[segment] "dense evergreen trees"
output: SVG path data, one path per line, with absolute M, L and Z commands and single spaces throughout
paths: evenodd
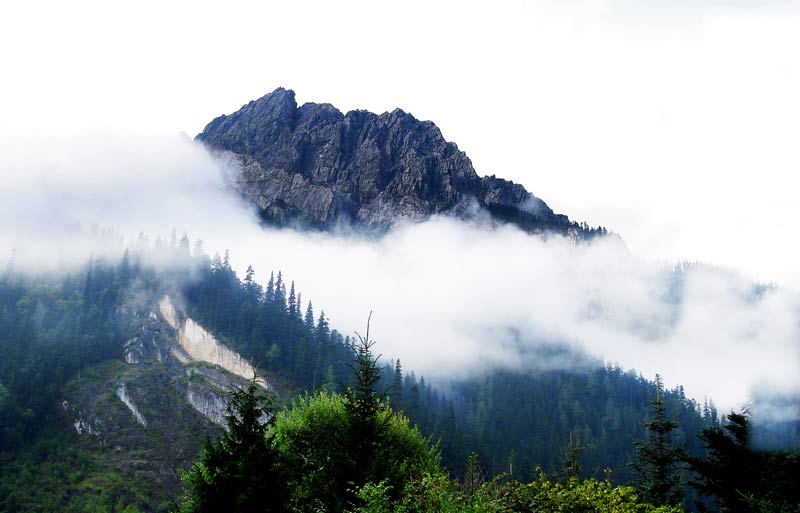
M 441 440 L 442 462 L 456 475 L 463 474 L 469 451 L 476 451 L 490 476 L 508 472 L 512 461 L 514 477 L 527 480 L 535 478 L 537 465 L 549 470 L 561 470 L 561 450 L 573 440 L 580 440 L 580 477 L 602 476 L 605 469 L 612 469 L 611 480 L 616 483 L 632 483 L 634 475 L 629 464 L 633 459 L 634 442 L 645 438 L 646 432 L 641 420 L 650 416 L 653 383 L 632 372 L 624 372 L 617 366 L 597 366 L 575 371 L 544 371 L 518 372 L 498 370 L 449 384 L 447 397 L 412 372 L 404 376 L 402 391 L 392 395 L 392 405 L 405 413 L 423 431 Z M 704 427 L 715 425 L 702 418 L 697 403 L 687 398 L 681 388 L 663 391 L 663 405 L 679 425 L 673 434 L 676 440 L 685 440 L 688 453 L 699 454 L 703 446 L 697 437 Z M 384 372 L 384 383 L 397 383 L 397 370 L 390 364 Z
M 406 419 L 390 410 L 385 400 L 376 390 L 379 374 L 368 330 L 365 337 L 359 337 L 353 371 L 353 384 L 343 396 L 324 393 L 305 397 L 280 416 L 274 427 L 268 430 L 259 421 L 254 379 L 247 391 L 234 391 L 228 432 L 219 443 L 208 443 L 200 462 L 194 466 L 187 480 L 191 488 L 186 496 L 182 511 L 268 511 L 381 513 L 418 511 L 494 513 L 507 512 L 532 513 L 680 513 L 680 509 L 640 504 L 628 488 L 613 488 L 608 482 L 569 480 L 567 484 L 554 483 L 541 473 L 535 482 L 523 484 L 513 480 L 495 481 L 487 486 L 479 476 L 477 455 L 471 454 L 468 474 L 462 487 L 448 480 L 439 468 L 435 452 L 415 429 L 409 427 Z M 285 504 L 278 503 L 284 490 L 289 497 Z M 245 441 L 257 449 L 246 449 Z
M 673 440 L 673 435 L 679 425 L 668 416 L 664 399 L 664 387 L 660 376 L 656 374 L 655 387 L 655 398 L 651 401 L 652 409 L 651 417 L 644 424 L 647 433 L 645 440 L 636 442 L 635 458 L 633 465 L 636 475 L 636 487 L 644 500 L 653 504 L 679 504 L 684 494 L 681 481 L 681 465 L 684 455 L 682 447 Z
M 325 392 L 302 398 L 286 411 L 279 415 L 270 436 L 278 453 L 278 468 L 290 493 L 288 507 L 295 511 L 343 511 L 358 504 L 357 491 L 369 483 L 383 483 L 393 491 L 391 495 L 396 497 L 408 481 L 426 473 L 436 472 L 438 468 L 436 454 L 416 429 L 409 426 L 406 418 L 392 411 L 376 388 L 380 371 L 371 350 L 373 345 L 368 328 L 365 337 L 360 337 L 356 349 L 352 383 L 342 396 Z
M 23 500 L 25 477 L 48 467 L 48 451 L 36 449 L 38 443 L 48 447 L 73 444 L 75 435 L 61 407 L 65 383 L 82 380 L 97 363 L 122 358 L 124 344 L 146 312 L 138 312 L 140 298 L 181 293 L 191 316 L 216 336 L 254 362 L 283 393 L 286 402 L 304 392 L 310 393 L 289 409 L 276 415 L 274 447 L 276 465 L 293 484 L 295 502 L 319 492 L 321 501 L 345 500 L 352 507 L 379 504 L 355 498 L 352 483 L 373 482 L 370 494 L 396 503 L 411 492 L 402 481 L 434 495 L 450 486 L 447 478 L 415 479 L 388 465 L 401 454 L 417 454 L 413 469 L 429 468 L 432 460 L 425 438 L 438 443 L 442 463 L 451 476 L 464 476 L 470 452 L 475 451 L 488 480 L 500 475 L 522 482 L 538 480 L 537 466 L 550 470 L 559 469 L 562 448 L 577 440 L 580 447 L 571 467 L 581 480 L 598 476 L 607 468 L 613 469 L 608 490 L 633 478 L 627 465 L 634 455 L 634 442 L 662 430 L 685 442 L 700 490 L 720 497 L 720 506 L 734 508 L 741 502 L 754 510 L 793 506 L 794 491 L 784 485 L 797 467 L 795 455 L 753 452 L 733 416 L 721 428 L 713 402 L 701 407 L 677 388 L 660 392 L 662 413 L 652 410 L 653 383 L 632 372 L 602 364 L 579 371 L 489 371 L 448 384 L 446 394 L 392 360 L 365 384 L 353 380 L 348 365 L 358 353 L 355 342 L 333 330 L 325 313 L 304 302 L 299 290 L 278 271 L 263 288 L 250 267 L 241 281 L 231 267 L 230 255 L 209 257 L 198 242 L 190 254 L 188 237 L 161 244 L 158 250 L 149 250 L 144 242 L 114 263 L 95 259 L 66 275 L 5 272 L 0 279 L 0 436 L 0 510 L 27 511 L 36 508 Z M 373 416 L 387 427 L 374 446 L 347 438 L 360 427 L 342 424 L 343 419 Z M 101 499 L 125 502 L 132 494 L 128 485 L 145 489 L 144 483 L 129 483 L 109 472 L 103 483 L 121 483 L 115 496 Z M 35 504 L 55 504 L 59 497 L 76 497 L 67 478 L 61 487 L 37 487 L 50 497 Z M 354 471 L 344 480 L 321 486 L 319 467 L 332 474 L 343 467 Z M 662 420 L 646 428 L 639 420 L 654 415 Z M 361 405 L 357 399 L 370 389 L 377 395 Z M 741 464 L 749 468 L 742 484 L 736 484 Z M 368 347 L 370 370 L 379 366 Z M 86 511 L 103 507 L 75 501 Z M 725 487 L 743 492 L 725 497 Z M 386 390 L 393 413 L 381 399 Z M 59 475 L 69 475 L 68 467 L 58 467 Z M 605 490 L 602 480 L 588 486 Z
M 117 268 L 92 259 L 79 271 L 65 276 L 44 274 L 32 276 L 6 272 L 0 281 L 0 346 L 3 356 L 0 363 L 0 453 L 15 450 L 32 441 L 44 430 L 61 426 L 55 406 L 60 402 L 62 388 L 68 379 L 80 374 L 82 369 L 107 359 L 121 357 L 127 330 L 117 311 L 122 292 L 128 285 L 131 275 L 130 262 L 124 257 Z
M 319 389 L 330 380 L 334 383 L 347 382 L 350 376 L 346 365 L 351 361 L 352 347 L 351 341 L 331 328 L 323 311 L 316 321 L 310 301 L 305 310 L 305 318 L 301 314 L 300 295 L 295 293 L 293 281 L 288 296 L 282 273 L 273 274 L 264 290 L 253 278 L 254 272 L 250 266 L 242 283 L 227 261 L 214 258 L 209 266 L 199 268 L 196 279 L 184 282 L 182 289 L 190 315 L 227 344 L 256 364 L 286 391 L 297 393 L 302 391 Z
M 800 490 L 797 485 L 800 474 L 800 452 L 767 452 L 754 450 L 751 445 L 751 425 L 747 414 L 732 412 L 726 416 L 727 423 L 720 427 L 710 427 L 704 430 L 700 437 L 704 444 L 705 452 L 704 456 L 689 456 L 688 464 L 697 477 L 691 484 L 707 497 L 713 498 L 722 513 L 800 513 Z M 706 505 L 698 504 L 699 509 L 706 510 Z

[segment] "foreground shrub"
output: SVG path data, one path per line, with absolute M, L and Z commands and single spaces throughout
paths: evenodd
M 497 480 L 484 485 L 473 493 L 463 493 L 459 486 L 440 474 L 435 474 L 405 485 L 401 498 L 395 501 L 391 497 L 391 487 L 385 482 L 367 485 L 360 490 L 359 495 L 364 504 L 353 513 L 517 513 L 682 513 L 682 508 L 669 506 L 653 506 L 639 501 L 632 487 L 615 487 L 608 482 L 591 479 L 583 481 L 574 478 L 565 483 L 554 482 L 542 474 L 532 483 L 524 484 L 514 481 L 502 483 Z
M 277 415 L 271 436 L 278 455 L 277 466 L 291 495 L 289 502 L 292 508 L 301 511 L 342 511 L 346 508 L 356 506 L 359 501 L 355 492 L 367 483 L 384 483 L 387 499 L 398 499 L 406 483 L 414 481 L 425 474 L 438 472 L 438 459 L 435 452 L 415 428 L 410 427 L 406 418 L 393 412 L 385 405 L 381 406 L 374 420 L 380 428 L 373 431 L 376 435 L 373 448 L 374 456 L 367 464 L 360 463 L 353 451 L 353 430 L 344 397 L 322 393 L 302 398 L 291 408 Z

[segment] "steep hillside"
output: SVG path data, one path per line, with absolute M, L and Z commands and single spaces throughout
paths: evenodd
M 316 320 L 307 306 L 305 321 L 297 308 L 287 309 L 286 300 L 297 306 L 280 277 L 266 292 L 252 281 L 240 282 L 227 262 L 199 253 L 189 256 L 187 238 L 179 245 L 127 252 L 120 262 L 90 260 L 82 269 L 68 273 L 33 274 L 10 267 L 0 274 L 0 460 L 0 511 L 166 511 L 180 491 L 179 469 L 186 469 L 197 459 L 206 436 L 216 437 L 224 426 L 228 392 L 252 379 L 258 367 L 258 383 L 286 402 L 300 392 L 345 381 L 351 353 L 344 338 L 328 328 L 324 313 Z M 251 344 L 241 333 L 258 337 Z
M 27 279 L 3 280 L 3 327 L 8 338 L 2 344 L 7 356 L 0 375 L 2 432 L 0 462 L 4 466 L 1 510 L 61 510 L 65 505 L 49 509 L 53 491 L 45 483 L 48 479 L 73 497 L 67 505 L 83 511 L 96 501 L 117 500 L 99 496 L 115 482 L 119 501 L 142 505 L 167 504 L 180 485 L 177 469 L 186 467 L 198 457 L 205 435 L 217 433 L 224 424 L 228 389 L 241 385 L 254 376 L 253 366 L 193 321 L 173 297 L 159 294 L 163 287 L 140 286 L 138 272 L 91 263 L 82 280 Z M 58 477 L 57 467 L 41 466 L 53 458 L 58 463 L 68 458 L 69 447 L 83 452 L 82 471 Z M 57 452 L 42 462 L 36 455 L 38 445 L 59 439 Z M 18 466 L 37 468 L 31 481 L 24 484 L 12 479 Z M 274 388 L 260 377 L 261 386 Z

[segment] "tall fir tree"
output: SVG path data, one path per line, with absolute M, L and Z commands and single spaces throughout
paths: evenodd
M 295 317 L 297 312 L 297 300 L 295 290 L 295 286 L 294 281 L 292 281 L 289 295 L 288 300 L 288 312 L 291 317 Z
M 632 465 L 636 478 L 636 487 L 645 501 L 657 505 L 675 505 L 681 502 L 684 494 L 681 479 L 682 462 L 684 457 L 683 445 L 677 445 L 672 438 L 679 425 L 667 416 L 664 397 L 664 389 L 662 377 L 657 374 L 655 379 L 656 395 L 651 401 L 651 417 L 644 425 L 646 432 L 646 439 L 635 443 L 635 460 Z
M 274 272 L 271 272 L 270 277 L 265 292 L 265 301 L 268 303 L 273 303 L 275 296 L 275 281 Z
M 282 276 L 282 272 L 279 270 L 275 284 L 274 297 L 273 303 L 279 308 L 285 311 L 287 307 L 286 302 L 286 291 Z
M 313 333 L 315 325 L 314 315 L 312 303 L 313 302 L 309 301 L 304 318 L 304 322 L 306 326 L 310 333 Z
M 215 443 L 207 439 L 200 459 L 183 477 L 188 488 L 180 513 L 217 513 L 223 511 L 234 513 L 276 512 L 285 510 L 282 494 L 284 488 L 275 465 L 276 452 L 273 448 L 269 430 L 273 417 L 272 399 L 260 387 L 255 376 L 246 387 L 234 389 L 231 393 L 226 416 L 227 431 Z
M 323 344 L 328 344 L 330 337 L 330 332 L 329 323 L 327 319 L 323 310 L 320 314 L 319 319 L 315 331 L 315 337 L 318 343 Z
M 355 362 L 351 366 L 353 373 L 353 384 L 345 390 L 345 408 L 349 425 L 350 438 L 349 442 L 352 456 L 351 480 L 355 483 L 363 483 L 366 470 L 374 464 L 376 450 L 381 440 L 385 426 L 379 420 L 379 413 L 384 406 L 384 397 L 376 391 L 376 387 L 380 380 L 380 370 L 377 364 L 378 357 L 371 352 L 376 342 L 370 339 L 370 321 L 368 318 L 365 336 L 357 335 Z
M 800 489 L 797 485 L 800 474 L 800 453 L 796 447 L 794 452 L 782 451 L 762 451 L 751 448 L 751 427 L 749 414 L 745 412 L 726 414 L 726 422 L 721 426 L 705 428 L 700 436 L 706 451 L 705 456 L 687 456 L 687 462 L 697 479 L 689 483 L 702 494 L 714 499 L 720 511 L 726 513 L 794 513 L 800 510 Z M 706 511 L 702 504 L 697 504 L 700 510 Z
M 403 379 L 401 362 L 399 358 L 395 361 L 391 391 L 392 406 L 397 410 L 403 410 Z

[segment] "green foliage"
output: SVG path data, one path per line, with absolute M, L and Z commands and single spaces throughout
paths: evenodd
M 375 442 L 373 458 L 361 469 L 353 468 L 358 460 L 352 449 L 354 444 L 346 398 L 320 391 L 317 395 L 301 397 L 290 409 L 278 414 L 271 432 L 274 446 L 278 453 L 278 466 L 291 493 L 290 504 L 299 511 L 342 511 L 344 507 L 355 499 L 354 490 L 368 482 L 385 482 L 395 490 L 401 489 L 405 482 L 438 468 L 436 454 L 416 428 L 409 427 L 407 419 L 382 405 L 377 412 L 375 422 L 383 426 L 380 438 Z
M 183 476 L 188 488 L 181 509 L 181 513 L 214 513 L 223 511 L 238 513 L 281 511 L 283 506 L 282 493 L 283 489 L 274 467 L 276 456 L 268 431 L 268 420 L 272 414 L 271 397 L 261 392 L 255 376 L 247 387 L 234 389 L 231 393 L 226 420 L 227 430 L 215 443 L 207 438 L 201 459 Z
M 535 466 L 559 465 L 559 448 L 571 443 L 580 448 L 580 467 L 574 449 L 567 474 L 587 477 L 611 466 L 616 479 L 625 483 L 634 440 L 642 438 L 648 431 L 635 420 L 647 415 L 652 382 L 613 366 L 580 372 L 492 372 L 452 384 L 446 398 L 422 378 L 403 374 L 398 362 L 386 369 L 381 382 L 375 379 L 376 362 L 368 346 L 358 348 L 355 379 L 346 370 L 355 347 L 332 328 L 323 312 L 316 321 L 309 302 L 303 320 L 300 294 L 292 294 L 279 272 L 265 289 L 254 282 L 252 269 L 241 282 L 226 259 L 206 257 L 199 244 L 192 260 L 187 239 L 164 248 L 175 268 L 154 270 L 139 253 L 128 254 L 115 265 L 93 260 L 70 275 L 24 276 L 6 272 L 0 283 L 0 511 L 142 511 L 165 510 L 163 480 L 135 469 L 157 449 L 171 443 L 189 448 L 182 457 L 197 455 L 197 441 L 184 445 L 186 432 L 156 442 L 144 435 L 148 450 L 135 457 L 132 450 L 118 463 L 119 452 L 77 436 L 60 403 L 72 386 L 83 390 L 107 362 L 122 364 L 123 347 L 143 316 L 128 304 L 132 297 L 184 293 L 190 315 L 225 342 L 265 369 L 287 394 L 324 389 L 327 393 L 304 396 L 266 432 L 248 420 L 230 434 L 249 443 L 208 442 L 208 464 L 197 486 L 225 483 L 222 488 L 264 486 L 273 479 L 269 465 L 258 467 L 272 456 L 281 474 L 275 489 L 286 490 L 299 510 L 369 508 L 375 511 L 494 511 L 518 500 L 522 512 L 536 497 L 541 511 L 596 511 L 595 504 L 605 504 L 614 511 L 613 497 L 641 508 L 630 490 L 591 480 L 553 483 L 533 474 Z M 676 416 L 675 438 L 688 440 L 687 451 L 698 454 L 702 447 L 693 435 L 706 428 L 707 457 L 695 460 L 701 490 L 717 495 L 733 489 L 729 499 L 749 511 L 767 512 L 796 510 L 796 488 L 789 477 L 799 473 L 796 455 L 756 453 L 738 441 L 740 430 L 735 419 L 719 430 L 713 405 L 702 411 L 678 389 L 663 391 L 664 406 Z M 421 433 L 439 441 L 444 463 L 452 475 L 481 474 L 462 488 L 440 472 L 435 451 Z M 507 472 L 520 481 L 534 479 L 530 485 L 482 481 L 486 477 Z M 377 390 L 390 389 L 393 414 Z M 344 396 L 332 395 L 339 383 L 352 384 Z M 468 467 L 468 453 L 472 449 L 481 457 Z M 252 503 L 249 492 L 238 495 L 240 504 Z M 250 485 L 247 480 L 261 474 L 268 477 Z M 579 498 L 594 497 L 582 510 Z M 733 473 L 743 467 L 741 484 Z M 89 449 L 82 457 L 74 448 Z
M 645 440 L 636 442 L 635 460 L 632 464 L 636 473 L 636 487 L 643 499 L 651 504 L 679 504 L 683 496 L 681 477 L 681 467 L 684 452 L 681 446 L 675 444 L 672 436 L 679 426 L 675 421 L 667 417 L 663 383 L 660 376 L 656 374 L 656 396 L 651 402 L 651 417 L 644 425 L 648 435 Z
M 616 366 L 599 366 L 578 371 L 536 371 L 528 372 L 496 371 L 449 384 L 446 398 L 431 385 L 411 372 L 402 377 L 402 388 L 399 393 L 391 388 L 392 406 L 401 411 L 425 434 L 440 442 L 443 464 L 453 476 L 464 474 L 468 453 L 473 450 L 478 454 L 488 477 L 513 470 L 513 477 L 522 480 L 535 479 L 534 469 L 538 466 L 555 471 L 563 470 L 564 448 L 579 440 L 581 448 L 578 477 L 594 477 L 607 468 L 612 470 L 614 482 L 620 484 L 632 482 L 633 474 L 629 464 L 633 456 L 634 442 L 645 437 L 647 431 L 639 420 L 650 416 L 653 383 L 632 372 L 624 372 Z M 704 420 L 695 402 L 687 398 L 681 388 L 663 391 L 664 405 L 680 426 L 674 431 L 674 439 L 687 441 L 686 452 L 700 455 L 703 446 L 697 438 L 704 427 L 716 425 L 711 419 Z M 383 375 L 385 385 L 398 382 L 397 368 L 388 365 Z
M 58 276 L 40 275 L 35 277 L 7 274 L 0 279 L 0 346 L 3 354 L 0 363 L 0 453 L 17 451 L 36 441 L 37 437 L 61 426 L 55 407 L 60 402 L 62 388 L 69 379 L 95 363 L 121 356 L 128 325 L 117 313 L 121 294 L 127 283 L 112 266 L 91 260 L 80 272 L 72 276 Z
M 253 269 L 249 268 L 244 281 L 240 281 L 233 269 L 221 259 L 215 258 L 209 264 L 199 266 L 196 279 L 183 282 L 181 287 L 190 315 L 204 327 L 259 367 L 275 381 L 281 381 L 283 389 L 292 392 L 314 391 L 326 386 L 329 370 L 334 373 L 334 382 L 347 382 L 349 377 L 347 365 L 352 359 L 352 352 L 347 340 L 330 327 L 323 311 L 319 317 L 318 324 L 314 323 L 313 310 L 308 304 L 305 321 L 301 315 L 300 295 L 287 294 L 282 274 L 278 272 L 277 281 L 273 275 L 265 290 L 253 280 Z
M 358 335 L 359 342 L 356 347 L 356 358 L 351 367 L 353 374 L 352 385 L 345 390 L 344 400 L 349 448 L 349 458 L 346 465 L 340 469 L 343 478 L 346 482 L 360 485 L 370 480 L 369 469 L 377 463 L 377 454 L 386 436 L 388 417 L 380 418 L 380 410 L 387 410 L 383 397 L 377 393 L 376 387 L 381 378 L 376 357 L 371 353 L 375 342 L 369 339 L 369 318 L 365 336 Z
M 640 502 L 633 488 L 624 486 L 614 486 L 607 481 L 600 481 L 593 479 L 582 481 L 574 478 L 565 483 L 553 482 L 541 474 L 534 482 L 523 485 L 509 485 L 508 489 L 501 499 L 505 511 L 548 513 L 582 513 L 586 512 L 609 513 L 677 513 L 682 511 L 679 507 L 655 506 Z
M 463 492 L 468 496 L 476 494 L 483 484 L 484 480 L 481 470 L 477 454 L 473 452 L 469 455 L 468 460 L 467 469 L 464 476 L 462 487 Z
M 105 459 L 101 455 L 89 454 L 69 446 L 68 440 L 49 440 L 36 444 L 17 454 L 13 461 L 0 461 L 0 510 L 7 513 L 24 512 L 104 513 L 111 511 L 133 513 L 147 510 L 148 496 L 152 491 L 149 487 L 126 479 L 114 469 L 111 458 Z
M 392 488 L 385 483 L 371 484 L 362 488 L 359 493 L 364 505 L 352 511 L 359 513 L 415 513 L 419 512 L 468 513 L 682 513 L 680 507 L 656 506 L 640 502 L 632 487 L 615 487 L 608 482 L 591 479 L 583 481 L 573 478 L 563 483 L 556 482 L 541 473 L 532 483 L 523 484 L 516 481 L 502 482 L 495 480 L 470 493 L 463 493 L 456 485 L 440 474 L 432 474 L 407 484 L 400 500 L 391 500 L 389 493 Z
M 797 478 L 800 474 L 800 455 L 796 453 L 754 451 L 750 446 L 751 429 L 747 413 L 731 413 L 726 416 L 728 422 L 721 428 L 707 428 L 701 436 L 707 450 L 704 456 L 687 458 L 688 464 L 698 479 L 690 484 L 703 494 L 715 499 L 720 511 L 727 513 L 748 513 L 753 512 L 770 513 L 798 511 L 800 500 L 800 490 L 797 485 Z
M 562 453 L 560 458 L 561 468 L 560 470 L 562 475 L 569 479 L 578 477 L 580 472 L 580 453 L 585 448 L 581 445 L 579 436 L 570 434 L 569 444 L 562 449 Z

